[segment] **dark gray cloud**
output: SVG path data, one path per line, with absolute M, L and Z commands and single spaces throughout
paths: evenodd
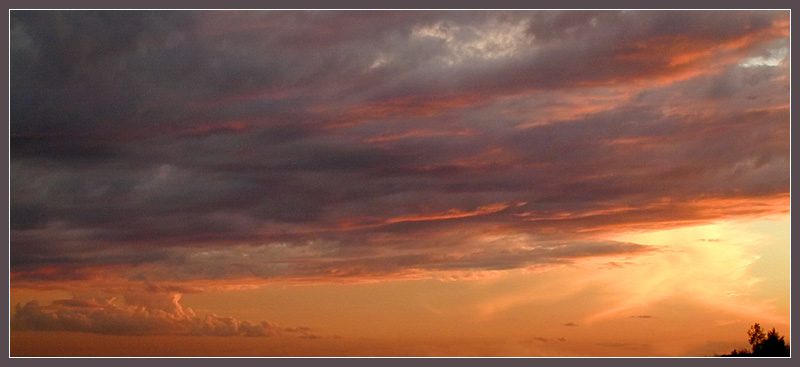
M 422 271 L 500 270 L 572 261 L 579 257 L 642 251 L 642 245 L 591 242 L 575 235 L 629 226 L 657 227 L 669 223 L 693 223 L 729 215 L 758 215 L 783 209 L 757 203 L 783 203 L 789 192 L 788 13 L 779 11 L 497 12 L 307 12 L 14 11 L 11 15 L 10 182 L 11 265 L 16 279 L 89 278 L 95 265 L 123 267 L 127 276 L 149 270 L 171 279 L 247 277 L 313 277 L 382 274 Z M 527 240 L 488 245 L 490 235 Z M 209 267 L 203 254 L 212 254 L 219 267 Z M 252 257 L 236 260 L 236 251 Z

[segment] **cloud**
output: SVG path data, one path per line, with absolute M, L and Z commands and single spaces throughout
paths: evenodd
M 229 316 L 207 315 L 200 317 L 190 308 L 180 305 L 181 294 L 175 292 L 174 287 L 164 287 L 148 284 L 144 292 L 135 292 L 126 294 L 123 299 L 107 298 L 71 299 L 54 300 L 47 306 L 35 300 L 22 305 L 16 304 L 11 320 L 11 329 L 16 330 L 66 331 L 116 335 L 186 335 L 209 336 L 239 336 L 260 337 L 282 335 L 293 335 L 305 338 L 319 338 L 309 327 L 281 327 L 267 321 L 255 322 L 241 321 Z
M 586 258 L 641 254 L 660 250 L 654 247 L 631 243 L 611 241 L 540 241 L 523 234 L 486 236 L 475 235 L 455 237 L 443 235 L 459 245 L 441 244 L 434 238 L 431 243 L 418 242 L 415 247 L 407 249 L 397 248 L 406 241 L 400 240 L 375 246 L 366 245 L 346 247 L 334 242 L 311 242 L 303 245 L 280 242 L 262 245 L 228 245 L 162 249 L 145 261 L 136 258 L 134 249 L 106 256 L 84 252 L 78 257 L 60 255 L 58 259 L 64 263 L 82 264 L 85 268 L 74 265 L 56 265 L 44 269 L 34 266 L 12 274 L 12 283 L 21 286 L 32 286 L 41 281 L 88 281 L 110 277 L 120 281 L 124 279 L 140 279 L 154 281 L 182 281 L 188 284 L 200 280 L 232 281 L 242 279 L 255 283 L 276 281 L 309 282 L 348 281 L 352 282 L 377 281 L 388 279 L 414 279 L 427 278 L 450 279 L 512 269 L 538 269 L 556 265 L 570 264 Z M 197 292 L 200 288 L 188 286 L 167 288 L 148 285 L 148 291 Z M 36 262 L 54 262 L 56 259 L 45 259 L 40 255 Z
M 113 12 L 60 12 L 16 11 L 11 13 L 10 147 L 10 261 L 13 280 L 95 279 L 109 276 L 178 279 L 374 278 L 425 273 L 521 269 L 610 254 L 639 253 L 644 245 L 594 241 L 619 231 L 696 224 L 734 216 L 758 216 L 787 212 L 789 187 L 789 72 L 784 53 L 788 46 L 788 13 L 780 11 L 562 12 L 551 11 L 421 12 Z

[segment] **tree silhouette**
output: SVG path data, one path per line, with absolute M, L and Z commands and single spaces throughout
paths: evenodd
M 786 344 L 783 336 L 779 335 L 774 328 L 769 332 L 767 333 L 766 338 L 757 346 L 758 350 L 754 345 L 754 355 L 759 356 L 790 356 L 790 349 Z
M 765 338 L 765 335 L 759 323 L 755 323 L 747 332 L 749 337 L 748 342 L 753 347 L 754 353 L 758 346 L 762 344 Z
M 755 323 L 748 331 L 748 341 L 752 347 L 752 351 L 742 350 L 734 350 L 729 354 L 723 356 L 744 357 L 790 357 L 790 347 L 786 344 L 783 336 L 780 336 L 774 328 L 765 334 L 764 331 L 759 323 Z

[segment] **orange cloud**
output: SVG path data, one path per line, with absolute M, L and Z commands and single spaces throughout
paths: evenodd
M 441 212 L 436 213 L 407 215 L 383 219 L 348 219 L 340 222 L 339 230 L 349 230 L 376 227 L 392 224 L 408 222 L 436 221 L 471 217 L 485 215 L 500 212 L 511 206 L 505 203 L 496 203 L 478 207 L 478 208 L 470 211 L 456 208 Z M 368 223 L 370 222 L 378 222 L 376 223 Z
M 367 103 L 350 107 L 341 113 L 337 124 L 327 126 L 333 128 L 346 127 L 377 120 L 429 117 L 437 116 L 449 110 L 482 104 L 487 100 L 487 96 L 476 94 L 459 94 L 455 95 L 427 95 L 403 97 Z
M 475 211 L 465 211 L 458 209 L 452 209 L 445 212 L 425 215 L 413 215 L 396 217 L 388 219 L 384 222 L 388 224 L 404 222 L 427 221 L 462 218 L 489 214 L 499 212 L 511 206 L 509 204 L 501 203 L 497 203 L 478 207 Z
M 474 130 L 464 129 L 466 130 L 452 131 L 444 131 L 422 130 L 413 130 L 398 134 L 378 136 L 366 139 L 366 142 L 371 143 L 377 143 L 386 142 L 408 138 L 417 137 L 451 136 L 468 136 L 477 134 Z

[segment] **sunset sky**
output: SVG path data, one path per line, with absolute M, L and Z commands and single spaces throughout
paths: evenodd
M 790 12 L 784 11 L 10 11 L 10 354 L 19 356 L 710 356 L 748 347 L 746 330 L 756 321 L 790 339 L 790 47 Z

